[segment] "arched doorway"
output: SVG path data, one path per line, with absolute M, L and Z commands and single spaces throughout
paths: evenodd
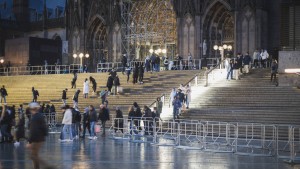
M 86 49 L 84 50 L 90 54 L 90 58 L 84 63 L 88 64 L 91 68 L 95 69 L 97 65 L 96 64 L 104 61 L 105 59 L 106 61 L 109 59 L 107 55 L 108 55 L 107 32 L 106 23 L 105 25 L 104 19 L 103 19 L 99 16 L 95 16 L 92 20 L 88 26 L 87 32 L 86 45 Z
M 206 57 L 220 57 L 220 54 L 215 51 L 214 52 L 213 46 L 216 45 L 220 45 L 225 44 L 229 45 L 234 46 L 235 41 L 234 43 L 235 35 L 234 36 L 235 29 L 234 16 L 232 12 L 231 13 L 231 8 L 225 1 L 221 1 L 217 0 L 212 3 L 211 3 L 205 12 L 204 16 L 202 37 L 203 41 L 205 40 L 207 44 L 207 53 Z M 233 52 L 229 51 L 225 51 L 225 55 L 228 55 L 230 58 L 232 54 L 233 56 Z
M 177 42 L 177 35 L 176 14 L 173 8 L 172 4 L 170 0 L 148 0 L 144 1 L 134 1 L 122 2 L 122 11 L 121 15 L 122 19 L 122 48 L 123 53 L 127 53 L 131 59 L 143 60 L 145 57 L 150 55 L 150 48 L 154 51 L 158 49 L 166 49 L 163 53 L 159 53 L 159 55 L 173 56 L 176 52 Z

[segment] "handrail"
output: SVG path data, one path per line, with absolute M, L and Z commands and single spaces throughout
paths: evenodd
M 156 99 L 155 101 L 150 104 L 149 107 L 153 106 L 157 101 Z M 160 95 L 162 96 L 158 96 L 161 98 L 165 97 L 165 94 Z M 158 98 L 158 97 L 157 96 L 157 98 Z
M 220 62 L 214 67 L 210 69 L 205 72 L 205 79 L 206 77 L 205 87 L 208 87 L 208 76 L 211 72 L 215 70 L 222 65 L 225 60 L 223 60 Z

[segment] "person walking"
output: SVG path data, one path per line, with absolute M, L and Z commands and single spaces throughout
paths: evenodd
M 185 92 L 186 90 L 186 109 L 189 109 L 189 105 L 191 102 L 191 95 L 192 93 L 190 85 L 188 84 L 186 87 Z
M 271 70 L 271 82 L 273 82 L 273 77 L 275 82 L 276 80 L 276 75 L 278 71 L 278 65 L 276 60 L 274 60 L 272 61 Z
M 240 71 L 240 74 L 243 74 L 243 57 L 239 52 L 236 59 L 237 63 L 237 65 Z
M 173 120 L 179 119 L 180 110 L 182 106 L 182 102 L 180 100 L 180 96 L 178 95 L 176 96 L 175 97 L 172 104 L 173 104 Z
M 177 89 L 173 88 L 170 94 L 169 101 L 169 108 L 170 106 L 173 102 L 174 99 L 177 94 L 176 90 Z
M 88 98 L 89 90 L 89 82 L 87 78 L 86 78 L 83 84 L 83 95 L 86 100 Z
M 74 71 L 73 74 L 73 78 L 71 82 L 71 88 L 74 89 L 72 88 L 76 89 L 77 73 Z
M 181 90 L 184 90 L 179 88 L 176 96 L 180 97 L 179 98 L 180 104 L 181 102 L 181 108 L 180 106 L 178 114 L 181 115 L 181 112 L 183 104 L 186 102 L 186 98 L 184 92 Z
M 138 65 L 135 65 L 133 73 L 133 84 L 136 84 L 138 81 L 139 72 Z
M 63 107 L 62 108 L 64 114 L 62 122 L 63 126 L 62 133 L 62 139 L 61 141 L 73 141 L 73 134 L 72 125 L 73 115 L 72 110 L 69 105 L 67 105 Z M 66 135 L 69 134 L 69 139 L 67 140 L 66 137 L 67 139 Z
M 111 74 L 108 78 L 106 87 L 108 88 L 108 93 L 109 91 L 108 95 L 109 94 L 113 91 L 112 90 L 114 79 L 112 75 Z
M 235 79 L 236 80 L 240 80 L 240 75 L 239 77 L 240 72 L 239 69 L 239 65 L 235 59 L 233 66 L 233 71 Z
M 266 68 L 266 62 L 269 57 L 269 55 L 267 51 L 268 50 L 262 50 L 261 57 L 261 63 L 263 68 Z
M 105 134 L 106 121 L 108 121 L 110 120 L 109 114 L 109 111 L 105 105 L 103 103 L 102 105 L 101 103 L 100 108 L 98 119 L 101 121 L 102 129 L 102 135 L 104 138 Z
M 155 69 L 158 73 L 160 70 L 160 62 L 161 60 L 159 56 L 157 55 L 155 59 Z
M 15 131 L 16 138 L 16 142 L 14 144 L 15 147 L 18 147 L 20 144 L 20 139 L 26 139 L 25 136 L 25 114 L 23 113 L 19 115 L 19 121 L 17 125 L 16 126 L 16 133 Z
M 150 69 L 151 65 L 151 61 L 149 56 L 147 56 L 145 60 L 145 64 L 146 72 L 147 72 L 151 71 L 151 67 Z
M 250 66 L 249 66 L 251 62 L 252 59 L 251 58 L 249 54 L 249 52 L 247 52 L 243 59 L 244 69 L 246 74 L 250 74 L 249 73 Z
M 161 99 L 161 97 L 158 97 L 156 100 L 156 110 L 157 110 L 156 114 L 159 118 L 162 112 L 163 107 L 163 103 Z
M 138 80 L 140 84 L 143 84 L 144 72 L 144 68 L 142 63 L 139 67 L 139 80 Z
M 73 108 L 79 107 L 78 106 L 79 93 L 82 92 L 78 89 L 73 96 L 73 100 L 72 98 L 73 102 Z
M 169 60 L 167 56 L 166 58 L 165 58 L 163 63 L 166 71 L 169 70 Z
M 81 114 L 78 108 L 77 107 L 73 109 L 72 112 L 72 120 L 73 136 L 76 138 L 74 139 L 78 139 L 80 135 L 81 127 L 80 122 L 81 124 Z
M 6 99 L 7 95 L 8 97 L 7 89 L 6 91 L 4 84 L 0 90 L 0 96 L 1 104 L 0 105 L 2 105 L 2 99 L 4 101 L 4 105 L 6 105 L 7 104 Z
M 96 94 L 97 87 L 97 83 L 95 79 L 91 76 L 90 75 L 90 79 L 89 77 L 91 83 L 92 83 L 93 94 Z
M 151 66 L 151 70 L 152 72 L 156 71 L 155 67 L 156 61 L 156 57 L 154 53 L 153 53 L 150 58 Z
M 43 167 L 44 168 L 51 169 L 55 168 L 48 164 L 43 160 L 39 157 L 40 150 L 45 142 L 45 138 L 48 134 L 48 128 L 45 121 L 44 117 L 40 112 L 40 106 L 37 102 L 33 102 L 29 104 L 29 110 L 31 114 L 31 118 L 30 125 L 28 143 L 26 147 L 30 150 L 30 157 L 33 162 L 34 169 L 39 169 Z
M 67 101 L 67 93 L 68 89 L 67 88 L 63 90 L 62 94 L 62 98 L 63 106 L 65 106 Z
M 2 135 L 2 137 L 0 143 L 2 143 L 6 142 L 11 143 L 13 139 L 13 136 L 11 134 L 10 126 L 12 123 L 12 119 L 13 119 L 11 114 L 7 106 L 3 106 L 2 109 L 0 116 L 0 131 Z
M 103 103 L 107 100 L 108 92 L 107 90 L 102 90 L 100 94 L 101 102 L 101 104 L 105 104 Z
M 36 89 L 33 87 L 32 87 L 33 101 L 33 102 L 37 102 L 37 101 L 39 94 L 38 90 L 34 90 Z
M 120 81 L 118 76 L 116 76 L 114 80 L 114 93 L 116 96 L 118 92 L 118 88 L 120 87 Z
M 233 69 L 232 68 L 233 64 L 232 66 L 232 60 L 231 62 L 230 58 L 226 58 L 225 61 L 225 70 L 227 71 L 227 75 L 226 79 L 229 80 L 233 79 L 232 78 Z
M 90 137 L 87 138 L 91 139 L 97 139 L 95 131 L 95 126 L 97 122 L 97 114 L 94 107 L 91 105 L 89 107 L 89 118 L 88 116 L 90 124 L 90 128 L 91 132 Z
M 254 54 L 253 52 L 253 68 L 258 68 L 258 62 L 260 58 L 260 54 L 258 50 L 255 50 Z

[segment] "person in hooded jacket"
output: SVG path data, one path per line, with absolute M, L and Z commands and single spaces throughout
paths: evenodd
M 89 117 L 89 107 L 86 107 L 84 110 L 83 119 L 82 117 L 83 130 L 81 138 L 85 139 L 83 138 L 85 138 L 86 130 L 87 128 L 90 136 L 91 136 L 90 122 Z

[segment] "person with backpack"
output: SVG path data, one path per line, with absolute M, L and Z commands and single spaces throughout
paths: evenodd
M 4 102 L 4 106 L 5 105 L 7 104 L 6 99 L 7 95 L 8 97 L 7 89 L 6 91 L 4 84 L 0 90 L 0 95 L 1 105 L 2 103 L 2 98 Z
M 44 117 L 42 113 L 40 113 L 40 106 L 37 102 L 33 102 L 29 104 L 29 110 L 32 116 L 31 119 L 29 133 L 28 143 L 26 147 L 30 150 L 30 157 L 33 162 L 34 168 L 35 169 L 40 169 L 41 165 L 44 168 L 53 168 L 43 160 L 39 157 L 40 150 L 45 142 L 45 138 L 48 134 L 48 127 L 46 124 Z
M 37 101 L 39 94 L 38 90 L 34 90 L 36 89 L 33 87 L 32 87 L 33 101 L 33 102 L 37 102 Z
M 100 94 L 101 102 L 101 104 L 105 104 L 103 103 L 107 100 L 108 92 L 107 90 L 102 90 Z

